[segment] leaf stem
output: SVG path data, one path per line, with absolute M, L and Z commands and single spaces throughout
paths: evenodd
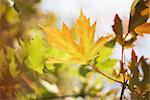
M 124 40 L 124 42 L 122 46 L 121 58 L 121 62 L 122 64 L 121 69 L 122 67 L 124 71 L 124 63 L 125 65 L 124 56 L 124 50 L 125 40 L 129 33 L 129 32 L 125 35 Z M 127 82 L 125 78 L 125 73 L 124 72 L 122 73 L 123 77 L 123 83 L 125 84 L 122 84 L 122 88 L 120 98 L 120 100 L 122 100 L 122 99 L 124 92 L 124 91 L 126 87 L 126 85 L 125 85 Z
M 124 62 L 125 64 L 124 59 L 124 45 L 122 45 L 121 60 L 121 64 L 122 62 L 121 67 L 124 71 Z M 122 84 L 122 88 L 120 98 L 120 100 L 122 100 L 122 99 L 124 92 L 124 91 L 126 87 L 124 84 Z M 127 83 L 124 81 L 126 81 L 125 78 L 125 73 L 124 72 L 122 73 L 123 77 L 123 83 Z M 126 34 L 126 36 L 127 36 L 127 35 Z
M 89 63 L 88 65 L 89 65 L 96 71 L 102 75 L 108 78 L 109 79 L 119 83 L 124 84 L 124 83 L 118 80 L 114 79 L 102 72 L 95 66 Z

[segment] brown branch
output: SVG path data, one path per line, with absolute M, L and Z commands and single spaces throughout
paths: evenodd
M 125 65 L 124 56 L 124 50 L 125 40 L 127 37 L 129 33 L 129 31 L 125 36 L 123 40 L 124 40 L 124 42 L 122 46 L 121 59 L 121 64 L 122 62 L 121 69 L 122 67 L 124 71 L 124 63 Z M 124 91 L 126 87 L 125 83 L 126 84 L 127 84 L 127 80 L 125 78 L 125 73 L 124 72 L 122 73 L 123 77 L 123 83 L 125 84 L 122 84 L 122 88 L 120 98 L 120 100 L 122 100 L 123 95 L 124 93 Z
M 125 83 L 125 79 L 124 68 L 124 60 L 123 59 L 124 55 L 123 57 L 124 53 L 124 43 L 122 46 L 121 59 L 121 65 L 120 66 L 122 71 L 123 69 L 123 72 L 121 73 L 123 76 L 123 83 Z M 122 84 L 122 87 L 120 96 L 120 100 L 122 100 L 125 88 L 127 87 L 123 85 L 125 84 Z M 127 35 L 126 35 L 124 39 L 125 39 Z
M 124 83 L 118 80 L 114 79 L 102 72 L 95 66 L 89 63 L 90 66 L 96 71 L 102 75 L 108 78 L 109 79 L 119 83 L 124 84 Z

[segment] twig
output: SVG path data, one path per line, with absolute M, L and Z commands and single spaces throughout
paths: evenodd
M 102 72 L 95 66 L 89 63 L 90 66 L 96 71 L 102 75 L 108 78 L 109 79 L 119 83 L 124 84 L 124 83 L 118 80 L 114 79 Z
M 129 34 L 129 32 L 125 35 L 124 40 L 125 40 Z
M 122 100 L 123 94 L 124 96 L 124 91 L 126 87 L 125 83 L 126 84 L 127 84 L 127 80 L 125 80 L 125 73 L 122 73 L 123 77 L 123 83 L 125 84 L 122 84 L 122 88 L 120 98 L 120 100 Z M 122 66 L 121 66 L 124 70 L 124 63 L 125 65 L 124 58 L 124 49 L 125 41 L 122 46 L 121 59 Z M 124 40 L 124 42 L 127 37 L 129 33 L 129 32 L 125 35 Z
M 122 62 L 121 67 L 121 69 L 122 67 L 124 71 L 124 55 L 123 57 L 124 53 L 124 45 L 122 45 L 121 60 L 121 64 Z M 120 98 L 120 100 L 122 100 L 122 99 L 124 92 L 124 91 L 126 87 L 124 84 L 122 84 L 122 88 Z M 124 72 L 122 73 L 123 77 L 123 83 L 126 83 L 125 80 L 126 82 L 125 77 L 125 76 Z M 127 36 L 127 35 L 126 34 L 126 36 Z
M 120 100 L 122 100 L 124 94 L 124 90 L 127 88 L 125 87 L 129 85 L 125 85 L 127 84 L 127 79 L 124 83 L 123 85 L 122 83 L 122 88 L 120 98 Z

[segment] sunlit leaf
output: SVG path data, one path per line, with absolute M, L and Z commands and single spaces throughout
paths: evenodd
M 99 62 L 102 62 L 111 56 L 113 51 L 113 48 L 104 47 L 103 46 L 99 52 L 100 53 L 98 58 L 97 56 L 97 59 L 95 59 Z
M 102 71 L 108 72 L 111 73 L 113 69 L 113 68 L 117 62 L 119 60 L 115 59 L 111 59 L 110 57 L 112 54 L 113 48 L 103 47 L 100 51 L 100 55 L 101 56 L 97 57 L 96 62 L 96 66 L 98 66 L 98 68 Z
M 116 64 L 118 60 L 114 59 L 108 59 L 100 63 L 97 63 L 96 67 L 97 65 L 99 69 L 100 70 L 104 72 L 108 75 L 112 75 L 112 74 L 114 67 Z
M 78 34 L 80 38 L 79 44 L 74 41 L 72 36 L 71 33 L 70 29 L 63 23 L 63 26 L 62 31 L 53 27 L 42 27 L 45 32 L 46 36 L 48 42 L 59 49 L 64 51 L 68 53 L 70 56 L 70 58 L 69 59 L 65 61 L 60 59 L 50 58 L 49 62 L 52 63 L 66 63 L 68 60 L 68 63 L 72 63 L 87 64 L 88 62 L 96 57 L 97 57 L 97 51 L 98 53 L 100 49 L 106 42 L 107 41 L 112 37 L 110 36 L 103 37 L 99 38 L 95 43 L 94 40 L 94 36 L 96 24 L 96 22 L 92 25 L 90 27 L 90 19 L 85 17 L 82 11 L 81 12 L 79 18 L 76 22 L 74 27 L 75 27 L 76 34 Z
M 27 43 L 24 47 L 26 55 L 26 57 L 25 61 L 28 67 L 35 71 L 39 72 L 41 75 L 43 72 L 44 64 L 46 59 L 47 47 L 45 46 L 45 42 L 38 36 L 36 36 L 33 40 L 29 40 L 31 41 Z
M 143 16 L 148 15 L 150 15 L 150 7 L 145 9 L 141 12 L 142 17 Z
M 135 28 L 135 32 L 141 36 L 143 36 L 143 34 L 150 34 L 150 23 L 145 23 L 141 25 L 140 25 Z
M 133 2 L 130 14 L 130 19 L 128 28 L 128 32 L 134 31 L 134 30 L 137 26 L 142 24 L 146 22 L 148 18 L 148 15 L 143 16 L 141 15 L 141 11 L 142 11 L 147 8 L 148 8 L 146 5 L 146 1 L 142 0 L 134 0 L 134 2 Z

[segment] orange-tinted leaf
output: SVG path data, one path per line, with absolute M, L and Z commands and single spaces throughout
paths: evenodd
M 95 58 L 97 56 L 97 52 L 105 43 L 106 42 L 111 38 L 111 36 L 101 37 L 95 44 L 94 41 L 94 36 L 96 24 L 96 22 L 92 25 L 90 25 L 90 19 L 85 17 L 85 16 L 81 10 L 80 14 L 79 19 L 78 18 L 74 26 L 77 35 L 78 34 L 80 38 L 80 41 L 78 45 L 73 39 L 71 35 L 72 34 L 69 28 L 63 23 L 63 26 L 62 31 L 53 27 L 42 27 L 45 32 L 47 41 L 51 44 L 59 49 L 64 51 L 70 55 L 70 58 L 65 60 L 58 59 L 54 58 L 49 58 L 49 62 L 52 63 L 71 63 L 86 64 L 91 60 Z
M 150 8 L 146 8 L 148 9 L 144 9 L 141 13 L 142 16 L 149 15 L 150 15 Z
M 134 31 L 134 30 L 137 26 L 142 24 L 146 22 L 148 20 L 149 16 L 147 15 L 143 16 L 142 14 L 141 16 L 141 11 L 142 11 L 147 8 L 148 8 L 146 4 L 147 2 L 143 0 L 134 0 L 133 5 L 132 3 L 132 7 L 130 13 L 130 17 L 128 29 L 128 33 Z
M 135 28 L 135 32 L 141 36 L 143 36 L 143 34 L 150 34 L 150 23 L 145 23 L 141 25 L 140 25 Z

